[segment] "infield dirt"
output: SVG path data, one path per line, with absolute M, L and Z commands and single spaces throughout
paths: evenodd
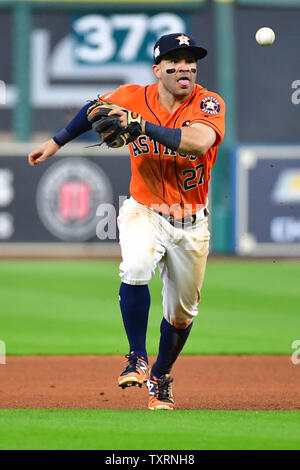
M 19 408 L 36 408 L 45 409 L 58 408 L 81 409 L 146 409 L 148 400 L 148 392 L 146 388 L 133 387 L 123 390 L 117 386 L 117 378 L 124 365 L 122 358 L 118 356 L 8 356 L 6 365 L 0 365 L 0 409 Z M 174 379 L 173 389 L 176 409 L 251 410 L 300 410 L 300 367 L 292 364 L 290 356 L 246 356 L 181 356 L 175 366 L 172 375 Z M 154 362 L 152 357 L 150 363 Z

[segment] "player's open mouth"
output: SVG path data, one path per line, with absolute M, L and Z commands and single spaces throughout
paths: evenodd
M 185 88 L 189 86 L 190 82 L 190 79 L 187 77 L 180 77 L 177 81 L 181 87 Z

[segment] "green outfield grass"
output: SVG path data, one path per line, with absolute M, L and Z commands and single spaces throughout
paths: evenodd
M 0 410 L 0 449 L 62 449 L 149 450 L 167 450 L 236 449 L 300 449 L 300 424 L 298 412 L 267 412 L 177 411 L 172 412 L 158 411 L 152 412 L 146 411 L 72 410 Z
M 0 340 L 5 341 L 8 354 L 127 354 L 127 345 L 118 304 L 118 292 L 120 281 L 118 275 L 118 262 L 105 261 L 85 262 L 47 262 L 38 261 L 34 262 L 0 262 L 1 313 L 0 328 Z M 300 291 L 299 287 L 300 263 L 292 262 L 217 261 L 212 259 L 208 264 L 198 317 L 184 351 L 187 354 L 291 354 L 291 343 L 300 336 Z M 150 284 L 152 300 L 148 333 L 148 353 L 156 354 L 162 313 L 161 302 L 161 282 L 157 274 Z
M 252 449 L 300 449 L 300 425 L 299 412 L 279 412 L 197 411 L 177 410 L 173 412 L 86 410 L 0 410 L 0 449 L 70 449 L 145 450 Z M 0 340 L 5 341 L 8 354 L 125 354 L 128 348 L 119 311 L 118 298 L 119 283 L 118 262 L 46 262 L 0 262 L 0 269 Z M 299 287 L 300 263 L 211 260 L 208 265 L 199 314 L 184 352 L 190 354 L 291 354 L 291 343 L 300 337 L 300 291 Z M 161 284 L 157 274 L 150 285 L 152 300 L 148 336 L 148 352 L 156 355 L 162 314 L 161 305 Z

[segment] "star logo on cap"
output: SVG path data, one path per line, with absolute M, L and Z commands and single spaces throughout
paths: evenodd
M 179 40 L 179 45 L 188 45 L 189 47 L 190 43 L 189 45 L 190 38 L 182 34 L 180 35 L 182 36 L 179 36 L 175 39 Z
M 157 46 L 154 51 L 154 57 L 155 59 L 160 55 L 160 51 L 159 46 Z

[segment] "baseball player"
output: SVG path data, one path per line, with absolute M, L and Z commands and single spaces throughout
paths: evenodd
M 126 357 L 126 364 L 117 381 L 121 388 L 147 383 L 149 391 L 149 410 L 160 409 L 173 410 L 174 404 L 170 372 L 190 333 L 200 300 L 200 293 L 205 271 L 209 245 L 207 198 L 210 171 L 216 160 L 218 147 L 224 136 L 225 103 L 219 95 L 196 84 L 197 62 L 206 56 L 207 51 L 201 47 L 188 35 L 177 33 L 162 36 L 155 45 L 153 71 L 158 83 L 146 86 L 128 84 L 85 105 L 69 124 L 52 138 L 29 154 L 29 162 L 32 166 L 43 162 L 65 144 L 92 127 L 109 147 L 130 146 L 132 176 L 130 186 L 130 197 L 121 207 L 118 222 L 122 260 L 120 267 L 121 285 L 119 295 L 122 317 L 129 344 L 129 353 Z M 163 286 L 163 316 L 160 328 L 160 341 L 157 359 L 150 369 L 146 349 L 146 337 L 150 299 L 148 284 L 153 275 L 158 266 Z

